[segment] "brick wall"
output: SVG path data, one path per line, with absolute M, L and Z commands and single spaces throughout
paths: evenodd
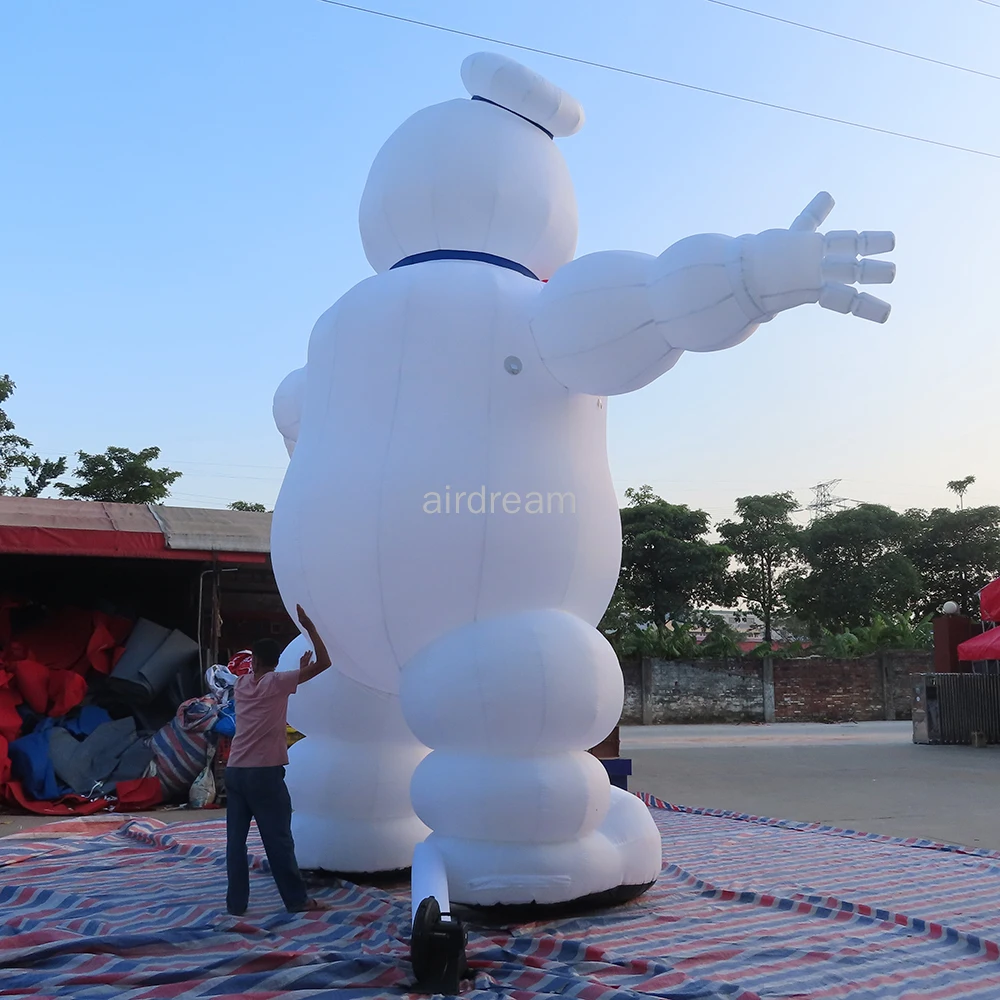
M 809 658 L 794 660 L 778 660 L 774 662 L 774 689 L 775 721 L 814 721 L 829 722 L 852 721 L 872 721 L 885 718 L 883 683 L 877 656 L 851 660 L 840 660 L 821 658 Z
M 623 709 L 621 719 L 621 724 L 637 725 L 642 723 L 642 661 L 638 659 L 622 659 L 621 664 L 623 673 L 625 689 Z
M 763 713 L 762 662 L 755 660 L 732 660 L 728 661 L 698 660 L 690 662 L 648 659 L 639 663 L 634 661 L 623 664 L 626 686 L 625 701 L 622 722 L 626 724 L 659 724 L 666 723 L 759 721 Z
M 913 690 L 917 675 L 933 670 L 933 653 L 929 651 L 900 651 L 848 660 L 809 658 L 774 662 L 775 721 L 870 721 L 887 719 L 908 720 L 912 717 Z
M 851 660 L 811 657 L 794 660 L 773 660 L 773 700 L 775 721 L 864 721 L 911 718 L 915 675 L 932 670 L 932 652 L 897 652 Z M 767 680 L 763 662 L 755 659 L 720 661 L 709 660 L 673 661 L 651 659 L 626 661 L 622 665 L 626 688 L 622 724 L 705 723 L 763 720 Z
M 709 660 L 692 662 L 652 660 L 651 703 L 647 711 L 655 719 L 663 723 L 697 720 L 705 722 L 735 722 L 760 720 L 763 712 L 762 662 L 749 660 L 715 661 Z
M 889 686 L 894 718 L 898 720 L 912 720 L 913 692 L 919 674 L 933 672 L 933 651 L 903 651 L 883 654 L 889 679 Z

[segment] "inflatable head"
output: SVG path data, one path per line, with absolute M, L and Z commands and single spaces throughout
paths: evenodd
M 578 230 L 576 202 L 568 168 L 553 138 L 572 135 L 583 126 L 583 112 L 577 101 L 534 72 L 505 57 L 487 52 L 470 55 L 462 65 L 462 79 L 472 99 L 456 99 L 418 111 L 399 127 L 379 151 L 371 168 L 360 206 L 360 228 L 366 256 L 376 272 L 386 271 L 402 259 L 436 250 L 463 250 L 490 254 L 518 262 L 544 281 L 574 256 Z

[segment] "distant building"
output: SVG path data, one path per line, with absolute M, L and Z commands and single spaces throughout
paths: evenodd
M 706 609 L 705 613 L 719 618 L 741 635 L 741 645 L 748 643 L 757 644 L 764 641 L 764 626 L 761 620 L 748 612 L 737 609 L 726 609 L 713 608 Z M 777 642 L 786 643 L 797 641 L 803 641 L 805 637 L 796 635 L 780 625 L 772 624 L 772 639 Z

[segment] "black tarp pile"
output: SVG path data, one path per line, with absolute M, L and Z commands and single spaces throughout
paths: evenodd
M 107 680 L 94 692 L 95 700 L 110 709 L 125 708 L 150 729 L 157 729 L 168 722 L 184 700 L 201 693 L 198 681 L 200 657 L 198 644 L 179 630 L 173 630 L 139 617 L 132 629 L 122 654 Z

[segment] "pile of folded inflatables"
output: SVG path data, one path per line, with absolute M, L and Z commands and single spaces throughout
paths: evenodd
M 136 621 L 104 611 L 70 607 L 51 607 L 15 597 L 0 597 L 0 800 L 38 813 L 86 813 L 105 809 L 146 808 L 162 800 L 182 797 L 206 764 L 209 744 L 215 740 L 221 705 L 215 697 L 201 698 L 199 645 L 182 633 L 140 618 Z

